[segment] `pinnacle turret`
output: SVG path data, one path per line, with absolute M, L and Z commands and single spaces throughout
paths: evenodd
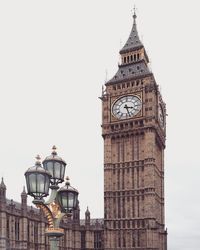
M 0 189 L 2 189 L 6 190 L 6 185 L 5 185 L 3 177 L 2 178 L 0 185 Z
M 23 190 L 21 194 L 21 203 L 22 213 L 26 213 L 27 205 L 27 194 L 25 189 L 25 185 L 23 188 Z
M 21 196 L 27 196 L 26 189 L 25 191 L 25 186 L 23 186 L 23 190 L 21 194 Z
M 4 182 L 3 177 L 2 178 L 0 185 L 0 203 L 4 201 L 5 203 L 6 199 L 6 186 Z
M 90 224 L 90 212 L 87 206 L 87 209 L 85 213 L 85 224 L 88 225 Z
M 90 212 L 88 206 L 85 213 L 86 215 L 90 215 Z

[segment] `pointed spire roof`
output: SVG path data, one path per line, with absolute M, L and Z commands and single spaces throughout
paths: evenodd
M 88 207 L 87 205 L 87 209 L 85 213 L 86 214 L 90 215 L 90 212 Z
M 23 190 L 21 194 L 23 196 L 27 196 L 26 189 L 25 191 L 25 186 L 23 186 Z
M 121 64 L 118 64 L 118 70 L 114 76 L 110 80 L 106 82 L 106 86 L 114 84 L 131 80 L 135 80 L 141 78 L 152 75 L 152 74 L 148 66 L 149 61 L 148 56 L 144 47 L 142 43 L 139 38 L 137 30 L 136 21 L 136 15 L 135 10 L 134 8 L 133 23 L 133 24 L 131 32 L 127 41 L 123 48 L 120 50 L 121 58 Z
M 2 178 L 0 185 L 1 190 L 2 189 L 6 189 L 6 185 L 5 185 L 3 177 Z
M 126 53 L 127 52 L 135 50 L 143 46 L 142 42 L 140 41 L 137 29 L 136 20 L 137 16 L 135 10 L 135 8 L 134 7 L 133 23 L 132 29 L 130 33 L 129 37 L 123 48 L 120 50 L 120 54 Z

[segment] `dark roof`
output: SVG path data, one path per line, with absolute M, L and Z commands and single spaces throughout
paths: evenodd
M 124 81 L 137 79 L 140 78 L 145 77 L 152 74 L 148 67 L 148 64 L 149 60 L 144 47 L 142 43 L 139 38 L 137 30 L 136 21 L 136 15 L 134 12 L 133 19 L 133 24 L 131 32 L 127 41 L 123 48 L 121 49 L 120 54 L 123 54 L 130 51 L 134 51 L 139 49 L 142 48 L 144 49 L 144 58 L 142 58 L 138 60 L 134 60 L 133 62 L 132 58 L 130 63 L 122 63 L 119 67 L 117 72 L 112 79 L 109 80 L 105 85 L 109 85 Z
M 151 73 L 149 69 L 144 60 L 140 60 L 140 61 L 126 65 L 123 65 L 119 66 L 119 68 L 117 72 L 112 79 L 107 82 L 106 84 L 108 85 L 112 83 L 115 83 L 119 81 L 131 79 L 140 77 L 145 76 Z
M 17 209 L 21 210 L 21 203 L 16 201 L 14 201 L 11 199 L 6 199 L 6 204 L 9 205 L 13 206 Z M 32 211 L 31 210 L 37 213 L 39 213 L 40 210 L 32 206 L 27 205 L 29 206 L 27 206 L 28 211 Z
M 90 225 L 96 226 L 94 225 L 99 225 L 103 226 L 104 222 L 104 219 L 100 218 L 96 218 L 98 219 L 90 219 Z M 81 219 L 80 221 L 80 225 L 85 225 L 85 219 Z
M 136 14 L 134 14 L 133 17 L 133 24 L 131 32 L 127 41 L 124 46 L 120 51 L 120 54 L 126 53 L 126 52 L 138 49 L 138 48 L 143 47 L 143 45 L 139 38 L 137 30 L 136 19 Z

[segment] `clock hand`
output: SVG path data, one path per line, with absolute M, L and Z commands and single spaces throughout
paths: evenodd
M 130 118 L 131 116 L 131 115 L 128 109 L 127 110 L 127 111 L 129 115 Z
M 127 104 L 123 107 L 127 109 L 132 108 L 130 109 L 134 108 L 132 106 L 128 107 L 130 106 L 127 106 Z
M 129 108 L 126 104 L 124 107 L 127 111 L 127 112 L 129 115 L 130 118 L 131 116 L 129 110 L 130 106 Z

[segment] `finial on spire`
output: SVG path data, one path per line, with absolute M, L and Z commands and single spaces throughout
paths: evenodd
M 136 22 L 136 17 L 137 19 L 136 10 L 136 6 L 134 5 L 133 13 L 134 25 Z

